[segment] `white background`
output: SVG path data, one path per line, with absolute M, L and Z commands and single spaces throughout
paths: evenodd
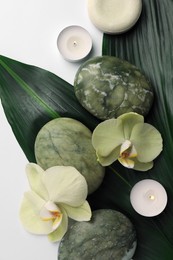
M 71 63 L 64 60 L 61 56 L 56 45 L 57 36 L 64 27 L 71 25 L 79 25 L 88 30 L 93 40 L 93 50 L 90 56 L 101 55 L 102 33 L 95 28 L 90 22 L 87 11 L 87 0 L 0 0 L 0 54 L 20 61 L 31 65 L 35 65 L 50 71 L 72 84 L 74 79 L 75 74 L 79 66 L 83 62 L 77 63 Z M 0 105 L 0 198 L 0 260 L 57 260 L 58 243 L 51 244 L 46 237 L 31 235 L 24 230 L 20 223 L 18 215 L 20 204 L 24 193 L 29 188 L 25 173 L 25 167 L 27 160 L 23 152 L 18 144 L 8 123 L 5 117 L 1 104 Z

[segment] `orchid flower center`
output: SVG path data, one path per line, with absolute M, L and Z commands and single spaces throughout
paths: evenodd
M 131 142 L 132 141 L 126 140 L 121 146 L 120 150 L 120 154 L 118 159 L 122 165 L 128 168 L 133 168 L 135 163 L 131 158 L 133 158 L 137 157 L 137 152 L 134 146 Z
M 40 212 L 40 216 L 43 221 L 52 221 L 53 223 L 52 227 L 54 231 L 56 228 L 57 230 L 57 228 L 61 223 L 63 215 L 60 210 L 58 206 L 53 202 L 52 201 L 48 201 L 43 207 Z

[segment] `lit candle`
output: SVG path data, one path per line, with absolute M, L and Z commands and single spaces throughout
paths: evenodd
M 130 200 L 133 207 L 135 211 L 139 213 L 141 215 L 148 217 L 152 217 L 158 215 L 165 209 L 167 202 L 167 194 L 163 186 L 158 182 L 154 180 L 149 179 L 145 179 L 135 184 L 131 191 L 130 196 Z
M 65 59 L 69 61 L 78 61 L 84 59 L 90 52 L 92 48 L 92 40 L 90 35 L 87 30 L 86 30 L 82 27 L 74 25 L 72 26 L 70 26 L 63 29 L 60 33 L 57 40 L 57 44 L 59 51 L 64 58 Z
M 137 21 L 141 13 L 142 7 L 142 0 L 88 0 L 88 13 L 92 23 L 99 29 L 104 32 L 107 33 L 113 34 L 120 33 L 124 32 L 130 29 Z

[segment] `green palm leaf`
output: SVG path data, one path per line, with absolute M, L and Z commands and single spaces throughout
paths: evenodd
M 69 84 L 52 73 L 40 68 L 28 65 L 22 63 L 0 55 L 0 97 L 6 116 L 19 143 L 29 161 L 35 162 L 34 147 L 35 137 L 42 126 L 47 122 L 54 118 L 60 117 L 71 117 L 80 121 L 92 129 L 95 127 L 98 121 L 84 109 L 81 106 L 77 101 L 73 91 L 73 87 Z
M 140 179 L 151 178 L 156 180 L 163 184 L 167 191 L 169 200 L 166 210 L 160 216 L 150 219 L 137 217 L 131 212 L 127 205 L 120 206 L 128 197 L 116 202 L 122 210 L 126 210 L 134 220 L 138 231 L 138 235 L 141 242 L 138 248 L 135 259 L 173 259 L 173 202 L 173 173 L 172 155 L 173 147 L 173 108 L 172 104 L 173 96 L 173 79 L 172 75 L 173 67 L 173 50 L 172 46 L 173 36 L 172 30 L 173 20 L 172 11 L 173 13 L 173 1 L 169 0 L 144 0 L 142 14 L 139 21 L 133 29 L 125 34 L 118 36 L 104 35 L 103 40 L 103 55 L 110 55 L 119 57 L 127 60 L 137 66 L 150 80 L 154 88 L 155 94 L 155 101 L 151 111 L 146 120 L 155 126 L 161 132 L 164 142 L 164 149 L 162 153 L 156 161 L 154 168 L 145 174 L 126 170 L 125 170 L 117 164 L 116 169 L 120 175 L 124 177 L 125 181 L 133 185 Z M 120 196 L 124 193 L 120 189 L 120 193 L 114 193 Z

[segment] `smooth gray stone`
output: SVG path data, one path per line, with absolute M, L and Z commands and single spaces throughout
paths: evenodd
M 140 71 L 139 69 L 128 62 L 118 58 L 109 56 L 98 56 L 100 57 L 95 57 L 88 60 L 80 66 L 76 74 L 74 82 L 74 87 L 76 96 L 83 107 L 95 116 L 103 120 L 117 117 L 124 113 L 131 112 L 135 112 L 145 116 L 149 111 L 151 107 L 153 100 L 153 90 L 149 82 L 145 77 Z
M 136 241 L 136 233 L 134 228 L 131 222 L 126 216 L 119 212 L 112 210 L 106 209 L 94 211 L 90 222 L 77 222 L 71 225 L 63 238 L 60 243 L 59 249 L 58 260 L 130 260 L 134 254 L 136 249 L 137 242 Z
M 92 133 L 87 127 L 78 121 L 70 118 L 58 118 L 53 120 L 52 120 L 45 125 L 43 127 L 39 132 L 36 138 L 35 143 L 35 155 L 37 163 L 44 169 L 54 166 L 58 165 L 71 166 L 75 167 L 86 179 L 88 187 L 89 194 L 95 191 L 99 187 L 102 182 L 105 172 L 105 168 L 100 165 L 97 160 L 95 151 L 92 145 L 91 140 Z

